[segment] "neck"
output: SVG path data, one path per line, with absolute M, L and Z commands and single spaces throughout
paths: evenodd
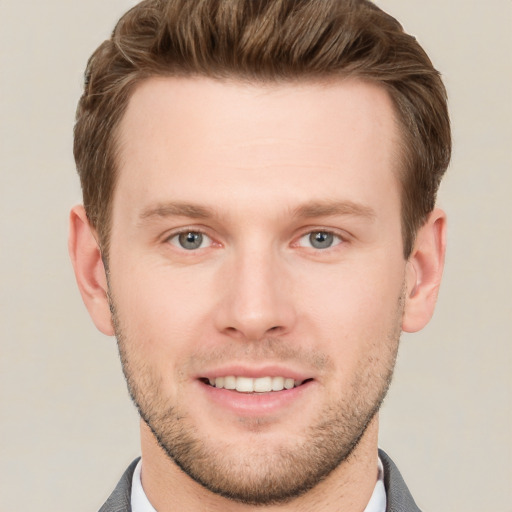
M 201 510 L 207 512 L 248 512 L 252 511 L 279 512 L 293 511 L 298 512 L 335 512 L 341 510 L 348 512 L 360 512 L 364 510 L 369 501 L 377 480 L 378 472 L 377 458 L 378 428 L 378 416 L 377 414 L 368 427 L 360 441 L 349 457 L 315 487 L 308 492 L 284 504 L 265 506 L 249 505 L 238 503 L 213 493 L 196 482 L 181 470 L 164 452 L 145 423 L 141 421 L 142 473 L 142 484 L 149 501 L 158 512 L 169 512 L 173 510 L 179 510 L 184 512 Z

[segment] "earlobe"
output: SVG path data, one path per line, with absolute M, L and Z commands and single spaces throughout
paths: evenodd
M 83 300 L 97 328 L 106 335 L 114 335 L 112 321 L 107 292 L 107 279 L 100 249 L 94 231 L 88 220 L 83 205 L 78 205 L 71 210 L 70 219 L 68 247 L 78 286 Z
M 429 321 L 433 315 L 442 276 L 446 246 L 446 215 L 441 209 L 435 209 L 429 216 L 426 222 L 418 231 L 412 253 L 407 263 L 405 289 L 405 301 L 402 328 L 405 332 L 415 332 L 421 330 Z

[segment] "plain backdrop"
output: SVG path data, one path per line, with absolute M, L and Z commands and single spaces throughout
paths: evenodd
M 138 418 L 128 398 L 113 339 L 98 334 L 88 316 L 76 288 L 66 249 L 68 210 L 81 199 L 72 156 L 72 130 L 86 59 L 109 33 L 118 17 L 135 2 L 126 0 L 56 0 L 34 1 L 0 0 L 0 511 L 7 512 L 34 510 L 45 512 L 98 510 L 129 462 L 138 455 Z M 380 445 L 395 459 L 417 501 L 426 512 L 512 512 L 512 334 L 511 329 L 512 307 L 512 2 L 508 0 L 378 0 L 378 4 L 398 18 L 409 32 L 415 35 L 442 72 L 449 92 L 454 138 L 454 157 L 438 199 L 449 215 L 449 244 L 445 276 L 434 320 L 422 333 L 403 337 L 395 380 L 382 412 Z

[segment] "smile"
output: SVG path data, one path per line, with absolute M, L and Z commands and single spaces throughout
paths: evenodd
M 296 380 L 281 376 L 252 378 L 240 376 L 225 376 L 208 379 L 209 384 L 216 388 L 231 390 L 243 393 L 261 393 L 276 392 L 284 390 L 288 390 L 302 385 L 304 381 Z

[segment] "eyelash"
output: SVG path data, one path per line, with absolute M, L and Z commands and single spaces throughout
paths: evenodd
M 333 237 L 334 241 L 333 244 L 323 248 L 308 247 L 300 246 L 303 248 L 308 249 L 312 249 L 319 252 L 323 252 L 336 247 L 347 242 L 347 237 L 340 234 L 335 231 L 329 229 L 315 228 L 313 229 L 309 229 L 301 234 L 299 237 L 295 238 L 296 241 L 292 243 L 292 246 L 299 246 L 300 241 L 306 237 L 310 237 L 315 234 L 324 234 Z M 182 250 L 189 252 L 194 252 L 204 247 L 199 247 L 195 249 L 187 249 L 180 244 L 178 240 L 181 235 L 194 234 L 200 235 L 203 237 L 207 237 L 210 241 L 208 247 L 215 245 L 215 241 L 211 236 L 207 234 L 205 230 L 198 228 L 188 228 L 173 233 L 166 237 L 164 241 Z M 172 243 L 174 239 L 177 243 Z
M 313 235 L 327 235 L 327 239 L 331 238 L 331 244 L 327 246 L 322 248 L 309 246 L 306 248 L 316 250 L 322 252 L 335 247 L 345 242 L 345 238 L 339 234 L 331 230 L 325 229 L 313 229 L 306 232 L 299 237 L 297 244 L 303 239 L 308 238 L 312 245 L 312 239 L 311 239 Z M 323 241 L 316 240 L 320 243 Z
M 190 228 L 188 229 L 183 229 L 177 232 L 175 232 L 165 238 L 165 242 L 169 243 L 175 246 L 179 249 L 186 250 L 184 251 L 194 252 L 193 249 L 187 249 L 179 244 L 178 240 L 181 235 L 195 234 L 200 235 L 203 237 L 207 237 L 210 241 L 210 246 L 214 243 L 213 239 L 204 230 L 196 228 Z M 177 242 L 173 244 L 173 240 L 177 240 Z M 200 249 L 201 247 L 200 248 L 194 250 Z

